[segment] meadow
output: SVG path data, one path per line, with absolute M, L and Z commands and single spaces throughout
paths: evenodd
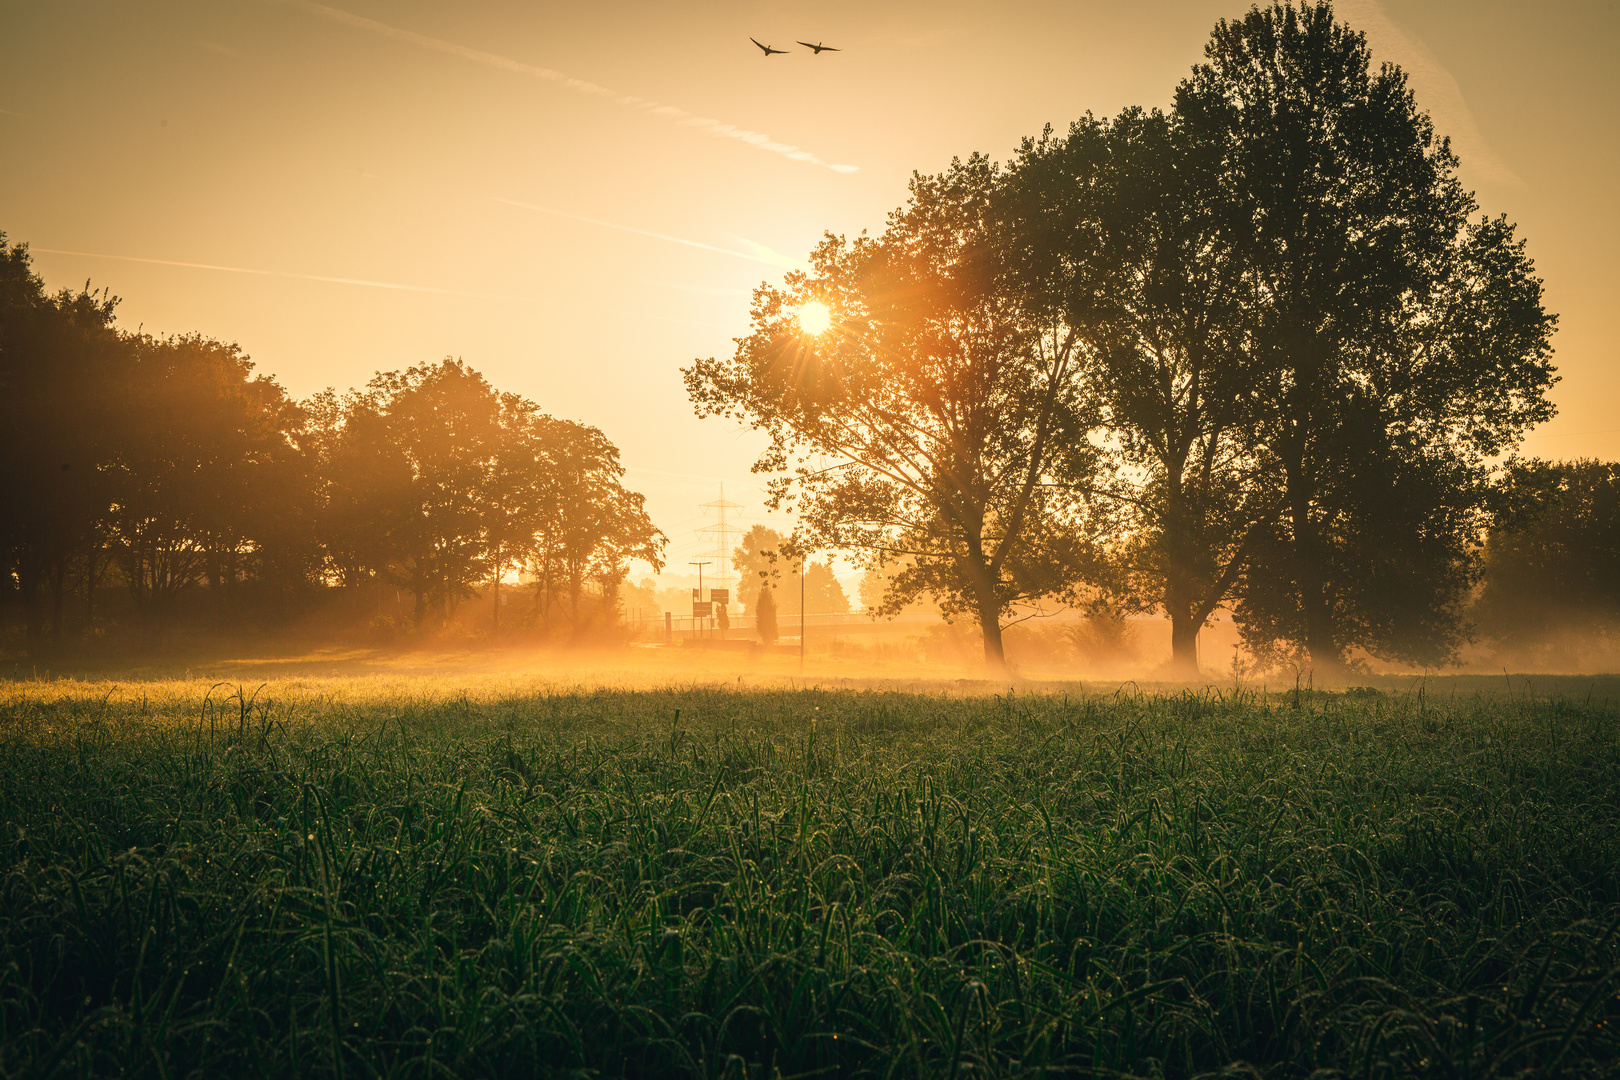
M 758 686 L 717 684 L 569 687 L 551 680 L 288 677 L 261 687 L 183 679 L 112 683 L 20 679 L 0 686 L 0 1076 L 542 1076 L 753 1077 L 1614 1075 L 1620 1053 L 1620 689 L 1615 680 L 1405 680 L 1333 693 L 1249 688 Z

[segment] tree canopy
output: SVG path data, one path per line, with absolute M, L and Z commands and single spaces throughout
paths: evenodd
M 1079 338 L 1047 321 L 1009 285 L 991 216 L 1005 176 L 984 157 L 975 156 L 938 175 L 913 178 L 909 206 L 892 214 L 882 238 L 829 236 L 813 253 L 810 272 L 789 274 L 783 286 L 762 285 L 753 296 L 753 330 L 729 361 L 699 360 L 683 371 L 699 416 L 730 415 L 763 430 L 771 440 L 755 471 L 785 473 L 772 483 L 772 506 L 796 509 L 804 544 L 853 550 L 868 564 L 902 556 L 909 568 L 891 582 L 897 601 L 928 590 L 949 614 L 969 613 L 981 626 L 987 662 L 1002 664 L 1001 620 L 1017 603 L 1067 589 L 1089 556 L 1082 498 L 1071 480 L 1091 477 L 1099 458 L 1087 440 L 1089 409 L 1076 384 Z M 829 308 L 833 325 L 817 338 L 798 327 L 798 312 L 811 301 Z
M 364 388 L 294 401 L 237 346 L 195 334 L 158 338 L 117 328 L 114 296 L 85 289 L 49 294 L 32 270 L 26 247 L 0 238 L 0 543 L 5 599 L 19 603 L 31 646 L 103 627 L 109 608 L 108 585 L 122 586 L 122 614 L 150 630 L 195 617 L 207 623 L 292 617 L 327 592 L 363 593 L 373 605 L 395 587 L 414 597 L 409 626 L 425 630 L 486 584 L 499 596 L 502 575 L 525 577 L 536 594 L 526 621 L 576 637 L 617 617 L 616 590 L 634 559 L 660 567 L 664 539 L 646 515 L 641 495 L 625 489 L 618 451 L 597 428 L 547 416 L 532 401 L 496 391 L 474 370 L 455 358 L 379 374 Z
M 738 417 L 771 440 L 755 471 L 773 474 L 777 502 L 798 512 L 800 542 L 855 551 L 872 567 L 895 561 L 881 609 L 892 613 L 924 592 L 980 623 L 987 660 L 999 665 L 1001 621 L 1046 599 L 1168 614 L 1177 674 L 1196 672 L 1196 633 L 1222 604 L 1231 606 L 1251 652 L 1337 674 L 1353 653 L 1423 664 L 1451 659 L 1462 641 L 1494 460 L 1552 412 L 1551 316 L 1524 244 L 1506 218 L 1479 216 L 1447 140 L 1437 136 L 1397 66 L 1373 67 L 1365 39 L 1321 4 L 1257 6 L 1241 19 L 1221 22 L 1168 114 L 1135 109 L 1026 141 L 1007 170 L 976 154 L 935 176 L 914 176 L 910 199 L 877 238 L 829 236 L 812 254 L 812 269 L 755 292 L 752 331 L 729 361 L 701 360 L 684 370 L 698 414 Z M 832 311 L 830 331 L 805 334 L 794 318 L 810 302 Z

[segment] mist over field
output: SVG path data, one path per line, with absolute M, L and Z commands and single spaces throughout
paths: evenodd
M 0 1077 L 485 1077 L 1483 1080 L 1620 1074 L 1620 343 L 1616 5 L 1185 0 L 1020 5 L 419 3 L 84 3 L 1 6 L 0 231 Z

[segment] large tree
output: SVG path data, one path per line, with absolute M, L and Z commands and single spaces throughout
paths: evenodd
M 0 233 L 0 557 L 16 579 L 28 640 L 36 648 L 48 637 L 60 642 L 65 628 L 64 601 L 76 567 L 84 567 L 88 582 L 99 577 L 108 498 L 105 466 L 124 416 L 114 398 L 130 367 L 129 352 L 111 325 L 117 298 L 88 288 L 48 293 L 33 269 L 25 244 L 10 245 Z M 52 599 L 49 619 L 43 600 Z
M 1276 500 L 1257 478 L 1251 431 L 1251 362 L 1246 351 L 1242 269 L 1227 222 L 1219 212 L 1220 156 L 1188 138 L 1175 116 L 1132 108 L 1111 120 L 1083 119 L 1062 138 L 1026 140 L 1015 163 L 1002 214 L 1010 263 L 1030 294 L 1088 342 L 1087 386 L 1098 402 L 1101 424 L 1128 470 L 1131 483 L 1115 482 L 1098 493 L 1116 502 L 1127 535 L 1116 547 L 1111 591 L 1131 609 L 1165 611 L 1172 623 L 1172 670 L 1183 677 L 1197 675 L 1197 633 L 1235 589 Z
M 506 435 L 515 447 L 514 477 L 527 476 L 533 514 L 518 514 L 534 528 L 523 545 L 536 587 L 536 606 L 542 622 L 548 622 L 561 609 L 572 635 L 579 638 L 597 622 L 583 602 L 588 581 L 598 588 L 601 603 L 597 613 L 610 620 L 617 618 L 618 592 L 632 560 L 642 560 L 659 571 L 666 539 L 646 514 L 644 496 L 623 487 L 624 470 L 617 447 L 597 428 L 548 416 L 532 408 L 511 410 L 516 425 Z
M 1325 674 L 1338 670 L 1352 647 L 1385 657 L 1434 662 L 1452 654 L 1460 632 L 1460 602 L 1471 578 L 1468 550 L 1478 530 L 1490 458 L 1511 447 L 1527 427 L 1552 415 L 1544 393 L 1553 381 L 1549 340 L 1555 318 L 1542 311 L 1540 283 L 1511 226 L 1501 219 L 1470 219 L 1477 207 L 1456 176 L 1457 159 L 1416 103 L 1398 67 L 1373 68 L 1364 37 L 1335 21 L 1329 5 L 1278 5 L 1217 25 L 1202 65 L 1177 89 L 1176 112 L 1190 145 L 1220 162 L 1219 206 L 1243 269 L 1256 410 L 1256 452 L 1275 476 L 1282 502 L 1275 526 L 1252 562 L 1237 614 L 1251 646 L 1296 652 Z
M 387 576 L 414 594 L 416 628 L 424 629 L 432 612 L 446 618 L 460 600 L 471 595 L 489 567 L 484 539 L 488 507 L 487 486 L 499 445 L 500 397 L 481 376 L 458 359 L 448 358 L 439 363 L 379 374 L 369 384 L 367 394 L 356 402 L 359 417 L 373 411 L 383 422 L 387 453 L 394 459 L 385 472 L 406 478 L 406 488 L 387 519 L 391 530 Z
M 1097 459 L 1084 435 L 1092 423 L 1076 381 L 1079 339 L 1027 304 L 1007 279 L 991 216 L 1004 175 L 985 158 L 975 156 L 935 176 L 914 176 L 909 205 L 892 214 L 882 238 L 829 236 L 813 253 L 811 271 L 790 273 L 782 287 L 762 285 L 754 295 L 752 331 L 729 361 L 699 360 L 683 372 L 698 415 L 737 417 L 765 432 L 770 443 L 755 470 L 773 473 L 771 506 L 795 509 L 804 544 L 852 549 L 868 562 L 904 555 L 911 567 L 891 583 L 899 598 L 931 591 L 947 614 L 970 614 L 982 630 L 985 659 L 994 669 L 1003 666 L 1002 620 L 1015 605 L 1066 589 L 1090 552 L 1078 528 L 1082 501 L 1073 482 L 1091 475 Z M 824 305 L 832 325 L 819 335 L 799 319 L 808 304 Z
M 1483 636 L 1507 645 L 1534 645 L 1554 638 L 1563 630 L 1614 632 L 1620 629 L 1620 464 L 1593 460 L 1551 462 L 1535 459 L 1511 462 L 1493 500 L 1493 520 L 1485 543 L 1482 584 L 1472 615 Z
M 149 616 L 187 590 L 206 583 L 221 602 L 239 578 L 258 575 L 268 554 L 273 566 L 296 577 L 309 568 L 306 558 L 307 485 L 298 440 L 306 415 L 271 377 L 253 374 L 253 362 L 235 346 L 195 334 L 163 338 L 139 336 L 126 339 L 135 361 L 121 379 L 119 400 L 125 419 L 107 467 L 112 476 L 113 546 L 136 607 Z

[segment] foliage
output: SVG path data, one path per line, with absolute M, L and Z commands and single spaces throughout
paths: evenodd
M 790 273 L 783 288 L 763 284 L 754 295 L 753 330 L 730 361 L 698 360 L 683 372 L 698 415 L 742 418 L 771 440 L 755 471 L 786 473 L 772 482 L 772 506 L 789 506 L 800 515 L 798 538 L 808 546 L 854 550 L 869 563 L 904 554 L 909 568 L 892 582 L 897 604 L 928 590 L 948 615 L 968 614 L 981 626 L 987 662 L 1001 664 L 1001 620 L 1016 604 L 1066 588 L 1082 570 L 1089 554 L 1081 499 L 1073 486 L 1050 483 L 1090 476 L 1097 462 L 1085 437 L 1089 411 L 1074 382 L 1077 339 L 1047 326 L 1006 282 L 989 217 L 1003 174 L 984 157 L 975 156 L 938 175 L 913 177 L 909 206 L 893 213 L 881 239 L 828 237 L 812 254 L 812 271 Z M 799 331 L 796 311 L 811 300 L 830 308 L 834 325 L 817 340 Z
M 757 598 L 751 606 L 756 622 L 756 630 L 762 642 L 767 645 L 775 644 L 779 637 L 776 602 L 773 589 L 767 580 L 759 583 Z
M 641 495 L 624 489 L 618 451 L 598 429 L 546 416 L 531 401 L 498 392 L 459 359 L 380 374 L 363 390 L 294 402 L 235 345 L 192 334 L 162 338 L 121 332 L 112 324 L 116 300 L 104 291 L 46 293 L 23 247 L 0 240 L 0 593 L 0 601 L 20 605 L 31 649 L 63 640 L 73 615 L 81 635 L 96 634 L 108 623 L 106 585 L 122 585 L 128 599 L 122 610 L 150 629 L 180 621 L 203 597 L 211 626 L 243 618 L 284 618 L 306 610 L 329 583 L 357 593 L 391 583 L 414 594 L 416 629 L 445 618 L 483 582 L 493 583 L 498 614 L 500 576 L 523 567 L 536 583 L 535 622 L 564 621 L 573 635 L 618 618 L 616 592 L 633 558 L 660 567 L 663 538 L 647 517 Z
M 88 289 L 48 294 L 32 268 L 25 244 L 9 244 L 0 232 L 0 555 L 5 567 L 5 593 L 11 594 L 13 575 L 29 638 L 39 644 L 47 636 L 46 592 L 53 600 L 49 634 L 60 642 L 64 629 L 63 604 L 78 557 L 97 549 L 105 537 L 106 478 L 100 469 L 122 416 L 115 394 L 124 359 L 116 350 L 110 326 L 118 298 Z
M 805 562 L 804 581 L 800 581 L 800 550 L 793 541 L 767 526 L 756 524 L 744 534 L 743 541 L 734 551 L 733 564 L 742 581 L 758 580 L 771 593 L 776 610 L 784 615 L 797 616 L 802 609 L 811 614 L 843 614 L 850 610 L 849 601 L 829 564 L 825 562 Z
M 1506 219 L 1469 220 L 1476 206 L 1456 177 L 1457 159 L 1416 105 L 1402 72 L 1389 64 L 1373 71 L 1364 37 L 1335 21 L 1329 5 L 1278 5 L 1218 25 L 1201 64 L 1176 92 L 1176 113 L 1191 145 L 1220 159 L 1220 209 L 1242 262 L 1255 389 L 1256 441 L 1282 495 L 1281 513 L 1253 564 L 1236 613 L 1255 651 L 1298 650 L 1320 669 L 1333 670 L 1352 646 L 1382 657 L 1429 663 L 1451 657 L 1461 633 L 1461 600 L 1471 580 L 1470 547 L 1482 523 L 1488 461 L 1553 412 L 1544 394 L 1553 381 L 1549 340 L 1555 319 L 1542 310 L 1540 281 Z
M 15 689 L 0 707 L 0 820 L 9 861 L 0 896 L 0 1070 L 7 1075 L 423 1075 L 794 1076 L 1127 1075 L 1600 1076 L 1619 1058 L 1620 766 L 1614 705 L 1508 696 L 1345 693 L 978 697 L 689 688 L 649 692 L 359 693 L 340 683 L 239 692 L 156 685 L 133 692 L 58 683 Z
M 739 576 L 739 598 L 749 595 L 744 589 L 744 582 L 750 587 L 757 582 L 774 596 L 779 586 L 782 574 L 796 572 L 796 566 L 783 561 L 784 539 L 778 531 L 762 524 L 754 524 L 744 534 L 740 543 L 733 551 L 733 568 Z
M 298 446 L 306 415 L 271 377 L 252 375 L 253 364 L 236 346 L 190 334 L 161 340 L 143 336 L 124 339 L 132 362 L 116 379 L 123 422 L 100 467 L 110 477 L 112 505 L 106 513 L 111 533 L 111 549 L 138 609 L 172 604 L 179 592 L 205 580 L 221 598 L 227 586 L 254 572 L 294 591 L 320 572 L 308 464 Z
M 1088 117 L 1074 124 L 1065 139 L 1026 140 L 1015 164 L 1004 211 L 1018 278 L 1050 307 L 1054 319 L 1077 330 L 1092 346 L 1086 371 L 1087 391 L 1098 398 L 1101 433 L 1114 444 L 1134 480 L 1106 492 L 1117 502 L 1128 534 L 1116 550 L 1117 577 L 1102 583 L 1133 611 L 1163 610 L 1172 620 L 1172 668 L 1179 676 L 1197 675 L 1196 634 L 1241 582 L 1260 529 L 1275 513 L 1275 493 L 1255 462 L 1250 404 L 1255 375 L 1246 345 L 1243 264 L 1220 206 L 1221 161 L 1211 148 L 1190 138 L 1177 116 L 1131 108 L 1109 122 Z
M 1480 631 L 1489 638 L 1509 645 L 1542 641 L 1569 627 L 1590 633 L 1620 629 L 1620 464 L 1585 460 L 1554 463 L 1535 459 L 1512 462 L 1497 496 L 1496 514 L 1486 540 L 1481 591 L 1472 613 Z

